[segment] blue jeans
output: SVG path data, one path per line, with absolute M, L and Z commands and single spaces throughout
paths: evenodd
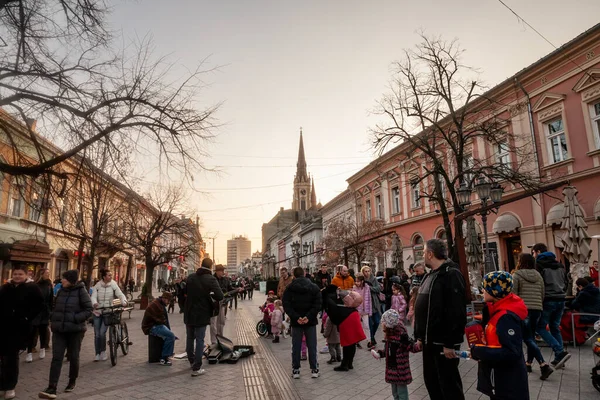
M 371 342 L 375 341 L 375 335 L 380 324 L 381 319 L 381 315 L 379 312 L 375 312 L 370 316 L 369 317 L 369 327 L 371 339 Z
M 540 365 L 544 363 L 544 359 L 538 346 L 535 340 L 535 332 L 543 312 L 539 310 L 528 310 L 528 315 L 524 321 L 523 325 L 523 340 L 527 347 L 527 363 L 531 364 L 534 359 L 537 360 Z
M 186 325 L 186 351 L 188 359 L 194 371 L 200 370 L 202 363 L 202 359 L 204 350 L 205 342 L 206 330 L 207 326 L 194 326 Z
M 95 354 L 97 355 L 101 353 L 106 351 L 106 334 L 108 326 L 104 324 L 104 318 L 101 316 L 94 316 L 93 320 L 95 339 L 94 338 L 95 350 Z
M 166 359 L 174 354 L 174 347 L 176 338 L 173 332 L 168 328 L 164 325 L 156 325 L 151 328 L 150 333 L 151 335 L 159 337 L 164 340 L 162 351 L 162 358 Z
M 559 329 L 560 323 L 564 309 L 565 301 L 544 301 L 542 316 L 539 321 L 537 327 L 537 332 L 542 338 L 552 349 L 556 356 L 564 351 L 562 337 Z M 550 333 L 546 329 L 546 325 L 549 325 Z
M 393 400 L 408 400 L 409 398 L 408 387 L 404 385 L 391 384 Z
M 317 352 L 317 339 L 316 326 L 292 326 L 292 369 L 300 369 L 302 339 L 305 335 L 308 350 L 309 362 L 311 370 L 318 369 Z

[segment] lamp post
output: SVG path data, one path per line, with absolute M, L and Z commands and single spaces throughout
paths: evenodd
M 488 180 L 484 177 L 480 177 L 475 186 L 476 193 L 481 202 L 481 207 L 482 209 L 486 207 L 490 201 L 494 204 L 501 201 L 503 193 L 503 189 L 498 183 Z M 498 209 L 497 206 L 495 209 L 478 212 L 482 220 L 484 235 L 485 251 L 484 256 L 485 258 L 484 263 L 486 273 L 490 271 L 491 256 L 490 253 L 487 226 L 487 217 L 491 212 L 496 213 Z M 462 182 L 457 192 L 460 205 L 465 209 L 469 207 L 471 203 L 470 199 L 471 191 L 464 182 Z M 493 270 L 498 270 L 498 266 L 495 264 Z
M 297 265 L 298 266 L 300 266 L 300 259 L 301 255 L 300 250 L 301 245 L 300 245 L 299 241 L 298 241 L 291 243 L 292 252 L 295 257 L 296 257 Z

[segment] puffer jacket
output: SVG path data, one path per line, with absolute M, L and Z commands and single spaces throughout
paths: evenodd
M 72 332 L 86 332 L 86 322 L 92 313 L 92 302 L 82 281 L 76 284 L 68 287 L 64 287 L 57 293 L 54 309 L 51 315 L 50 322 L 52 332 L 59 332 L 63 333 Z
M 485 326 L 485 345 L 476 345 L 471 348 L 471 355 L 474 360 L 478 360 L 478 375 L 477 390 L 495 399 L 502 400 L 529 400 L 528 379 L 523 353 L 522 338 L 522 323 L 528 313 L 524 301 L 512 293 L 495 303 L 487 303 L 487 309 L 489 316 L 489 321 L 482 321 Z
M 293 280 L 286 289 L 283 295 L 283 304 L 285 312 L 290 318 L 290 322 L 291 326 L 300 326 L 297 321 L 302 317 L 306 317 L 309 321 L 303 326 L 313 326 L 317 325 L 318 321 L 317 315 L 321 309 L 321 303 L 322 299 L 320 290 L 318 286 L 305 277 L 301 277 Z
M 125 296 L 122 292 L 117 283 L 113 279 L 108 283 L 106 283 L 101 280 L 94 286 L 92 291 L 91 300 L 93 304 L 98 304 L 98 308 L 110 307 L 113 306 L 113 299 L 120 299 L 122 305 L 127 305 L 127 300 Z M 98 316 L 107 311 L 100 310 L 94 310 L 94 315 Z
M 533 269 L 524 269 L 518 270 L 513 274 L 513 293 L 522 298 L 528 310 L 543 310 L 544 288 L 544 281 L 540 273 Z
M 10 281 L 0 287 L 0 355 L 14 355 L 20 350 L 26 348 L 28 339 L 32 328 L 32 321 L 42 308 L 43 304 L 42 296 L 38 286 L 32 283 L 24 283 L 16 285 Z
M 544 301 L 565 301 L 568 282 L 568 279 L 565 267 L 561 263 L 557 261 L 555 254 L 551 252 L 545 252 L 538 255 L 536 259 L 536 268 L 542 276 L 545 286 L 545 292 Z
M 338 272 L 334 278 L 332 279 L 331 284 L 332 284 L 343 290 L 349 290 L 353 288 L 355 283 L 353 278 L 349 275 L 345 277 L 344 277 Z

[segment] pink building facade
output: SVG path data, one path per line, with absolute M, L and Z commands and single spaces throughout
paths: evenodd
M 583 210 L 590 236 L 600 235 L 600 24 L 488 91 L 487 95 L 505 106 L 500 112 L 509 123 L 505 130 L 511 132 L 507 146 L 521 146 L 528 142 L 537 158 L 529 167 L 535 168 L 543 183 L 567 180 L 578 189 L 578 200 Z M 388 229 L 398 232 L 404 251 L 404 265 L 408 266 L 422 258 L 423 242 L 433 237 L 444 238 L 445 234 L 442 219 L 436 211 L 436 205 L 419 197 L 419 186 L 410 182 L 419 171 L 418 153 L 408 160 L 405 155 L 406 147 L 401 143 L 348 179 L 349 189 L 354 195 L 358 218 L 382 218 Z M 536 242 L 546 242 L 550 250 L 560 255 L 559 242 L 563 195 L 560 189 L 545 196 L 523 199 L 501 207 L 497 214 L 488 216 L 488 229 L 493 261 L 502 269 L 510 270 L 515 267 L 518 255 Z M 483 138 L 475 138 L 467 152 L 475 159 L 498 159 L 509 165 L 520 163 L 517 153 L 503 153 L 503 149 L 486 142 Z M 505 197 L 518 193 L 523 189 L 504 183 Z M 598 260 L 599 238 L 592 240 L 592 260 Z M 477 217 L 478 231 L 482 232 L 481 220 Z M 477 196 L 473 194 L 473 207 L 477 207 Z

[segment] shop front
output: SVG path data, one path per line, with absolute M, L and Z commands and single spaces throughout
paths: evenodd
M 2 284 L 10 278 L 11 270 L 16 266 L 20 266 L 25 268 L 29 277 L 33 279 L 39 270 L 43 268 L 47 268 L 48 264 L 51 260 L 51 252 L 48 244 L 34 239 L 16 241 L 13 243 L 6 243 L 0 244 L 0 259 L 1 263 L 0 270 L 0 276 Z

